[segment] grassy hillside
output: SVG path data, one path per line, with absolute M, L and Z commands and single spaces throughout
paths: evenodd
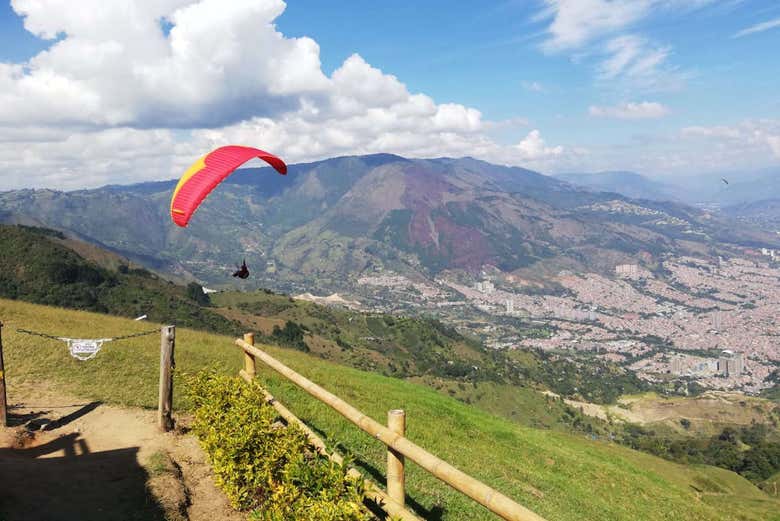
M 420 385 L 337 365 L 297 351 L 268 347 L 268 351 L 316 382 L 334 392 L 381 422 L 389 409 L 400 407 L 407 411 L 409 438 L 552 520 L 661 520 L 757 520 L 780 519 L 780 503 L 734 473 L 706 466 L 682 466 L 610 443 L 562 433 L 525 427 L 491 415 Z M 0 299 L 0 319 L 6 324 L 3 333 L 10 402 L 21 400 L 24 386 L 51 382 L 83 397 L 136 406 L 155 407 L 159 358 L 157 338 L 148 337 L 110 344 L 91 362 L 79 362 L 69 357 L 63 344 L 17 334 L 14 330 L 43 323 L 52 329 L 71 336 L 97 337 L 138 331 L 145 327 L 131 321 L 92 313 L 70 311 Z M 366 472 L 382 479 L 385 454 L 382 445 L 349 425 L 329 409 L 265 371 L 260 376 L 275 395 L 323 435 L 331 445 L 339 444 L 343 451 L 351 453 Z M 411 465 L 407 480 L 411 506 L 429 519 L 456 520 L 495 519 L 483 510 Z M 178 372 L 190 372 L 208 366 L 232 373 L 240 369 L 241 352 L 232 345 L 232 338 L 183 329 L 178 330 L 176 357 Z M 175 393 L 177 398 L 183 394 L 180 387 Z M 188 405 L 177 400 L 179 409 Z
M 228 318 L 242 323 L 247 328 L 261 331 L 272 340 L 286 341 L 285 335 L 273 334 L 274 327 L 282 328 L 291 323 L 303 329 L 303 339 L 299 338 L 298 346 L 322 357 L 360 369 L 369 370 L 400 378 L 444 378 L 466 384 L 488 382 L 513 388 L 530 388 L 550 389 L 563 396 L 578 396 L 593 402 L 613 403 L 619 396 L 652 388 L 632 373 L 622 370 L 613 364 L 596 361 L 586 364 L 578 364 L 545 352 L 524 350 L 506 351 L 487 349 L 479 342 L 465 336 L 435 319 L 416 317 L 404 317 L 375 313 L 363 313 L 323 306 L 301 300 L 296 300 L 264 290 L 252 292 L 226 292 L 211 296 L 216 310 Z M 463 399 L 476 400 L 479 393 L 459 393 Z
M 284 327 L 288 321 L 304 328 L 306 349 L 324 357 L 347 363 L 358 368 L 376 371 L 392 376 L 408 377 L 429 374 L 447 377 L 465 377 L 478 380 L 496 380 L 496 364 L 486 356 L 483 346 L 479 342 L 465 337 L 452 328 L 432 319 L 394 316 L 375 313 L 363 313 L 323 306 L 264 291 L 251 292 L 229 292 L 212 295 L 212 301 L 219 312 L 237 320 L 268 335 L 273 335 L 274 327 Z
M 152 320 L 178 324 L 231 334 L 236 331 L 236 324 L 203 307 L 187 295 L 186 289 L 159 278 L 151 272 L 131 265 L 119 257 L 103 250 L 68 239 L 59 232 L 38 228 L 0 225 L 0 297 L 10 298 L 43 304 L 100 312 L 129 317 L 135 317 L 145 314 Z

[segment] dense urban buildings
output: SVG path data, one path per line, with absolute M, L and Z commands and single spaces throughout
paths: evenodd
M 777 319 L 780 302 L 780 268 L 769 253 L 745 250 L 742 255 L 725 258 L 668 257 L 653 271 L 640 264 L 615 264 L 613 277 L 595 273 L 577 274 L 562 270 L 550 280 L 560 289 L 551 291 L 535 286 L 515 275 L 496 272 L 470 284 L 450 275 L 440 276 L 436 281 L 416 280 L 384 274 L 359 279 L 364 288 L 379 287 L 392 291 L 404 306 L 429 309 L 482 338 L 488 346 L 497 349 L 541 349 L 563 357 L 596 356 L 619 365 L 650 381 L 662 382 L 677 379 L 693 380 L 706 388 L 740 390 L 752 394 L 771 386 L 770 376 L 780 365 L 780 323 Z M 507 317 L 525 324 L 518 329 L 506 324 Z M 522 328 L 536 328 L 546 334 L 526 335 Z

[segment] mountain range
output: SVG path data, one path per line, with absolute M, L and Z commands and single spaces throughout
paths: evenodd
M 678 201 L 693 205 L 716 205 L 722 207 L 736 206 L 754 203 L 765 200 L 780 198 L 780 172 L 769 169 L 757 172 L 738 172 L 704 175 L 696 175 L 654 179 L 632 172 L 621 171 L 592 173 L 578 173 L 560 174 L 555 177 L 575 185 L 596 191 L 617 193 L 630 198 L 660 201 Z
M 698 254 L 727 250 L 735 246 L 778 245 L 776 235 L 734 223 L 711 212 L 676 202 L 635 199 L 617 193 L 597 191 L 521 168 L 499 166 L 470 158 L 407 159 L 389 154 L 332 158 L 312 163 L 291 165 L 287 177 L 275 175 L 269 168 L 240 169 L 208 197 L 186 230 L 173 225 L 167 212 L 175 180 L 68 192 L 49 190 L 20 190 L 0 193 L 0 222 L 46 226 L 111 250 L 158 271 L 219 286 L 234 282 L 228 274 L 245 257 L 254 276 L 245 285 L 248 290 L 254 283 L 287 291 L 303 289 L 345 289 L 362 273 L 384 270 L 432 278 L 446 270 L 474 274 L 487 267 L 531 277 L 562 269 L 587 269 L 611 273 L 616 263 L 642 260 L 649 265 L 662 254 Z
M 671 184 L 657 181 L 633 172 L 621 171 L 610 171 L 595 173 L 577 173 L 561 174 L 553 176 L 574 185 L 587 188 L 599 192 L 611 192 L 635 199 L 645 199 L 657 201 L 683 201 L 684 199 L 678 188 Z

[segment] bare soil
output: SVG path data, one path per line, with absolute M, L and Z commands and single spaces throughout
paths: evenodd
M 605 420 L 610 419 L 643 425 L 664 424 L 681 432 L 685 432 L 678 421 L 683 418 L 688 419 L 691 423 L 691 431 L 710 435 L 725 425 L 749 425 L 753 422 L 766 423 L 773 407 L 770 401 L 745 396 L 739 393 L 716 391 L 709 391 L 699 396 L 687 398 L 675 397 L 662 397 L 650 393 L 643 395 L 621 398 L 616 405 L 602 405 L 566 399 L 568 405 L 581 410 L 584 414 Z M 544 394 L 559 396 L 546 390 Z
M 10 410 L 9 427 L 0 427 L 0 521 L 118 520 L 205 521 L 245 519 L 245 515 L 234 511 L 214 484 L 212 472 L 196 439 L 180 426 L 173 433 L 162 433 L 156 428 L 156 411 L 113 406 L 65 395 L 50 386 L 15 388 Z

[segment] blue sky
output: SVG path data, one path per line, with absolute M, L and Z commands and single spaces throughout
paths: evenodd
M 777 167 L 780 163 L 780 2 L 767 0 L 557 0 L 342 2 L 259 0 L 165 0 L 110 3 L 84 0 L 83 14 L 56 0 L 16 0 L 0 4 L 0 189 L 30 186 L 82 187 L 108 182 L 169 178 L 205 147 L 239 140 L 272 149 L 292 161 L 355 153 L 386 151 L 409 156 L 471 155 L 499 163 L 521 165 L 548 173 L 568 171 L 633 170 L 656 177 Z M 136 146 L 143 159 L 111 158 L 111 146 Z
M 351 2 L 328 3 L 307 0 L 291 2 L 277 23 L 284 34 L 311 36 L 320 43 L 324 70 L 332 71 L 349 55 L 358 51 L 367 61 L 400 78 L 413 90 L 428 93 L 440 102 L 455 102 L 478 108 L 489 119 L 527 118 L 550 129 L 548 134 L 566 140 L 571 129 L 556 123 L 562 115 L 580 127 L 585 139 L 617 138 L 634 124 L 601 126 L 607 135 L 588 132 L 594 122 L 586 116 L 589 105 L 611 104 L 632 97 L 630 92 L 594 83 L 590 67 L 595 59 L 586 58 L 574 63 L 571 53 L 542 53 L 538 48 L 546 38 L 546 21 L 533 21 L 540 3 L 527 1 L 485 2 L 475 9 L 474 1 L 427 1 L 421 10 L 418 2 L 409 2 L 404 6 L 389 6 L 380 9 Z M 780 19 L 780 3 L 769 0 L 714 6 L 677 14 L 661 12 L 636 25 L 636 29 L 651 39 L 673 46 L 672 64 L 691 75 L 684 88 L 641 94 L 675 108 L 670 118 L 654 126 L 660 130 L 674 120 L 682 124 L 691 119 L 705 125 L 737 123 L 742 119 L 780 112 L 780 27 L 744 38 L 731 38 L 739 31 L 769 19 Z M 529 90 L 522 85 L 537 82 L 544 91 Z M 644 125 L 645 130 L 653 130 L 652 125 Z

